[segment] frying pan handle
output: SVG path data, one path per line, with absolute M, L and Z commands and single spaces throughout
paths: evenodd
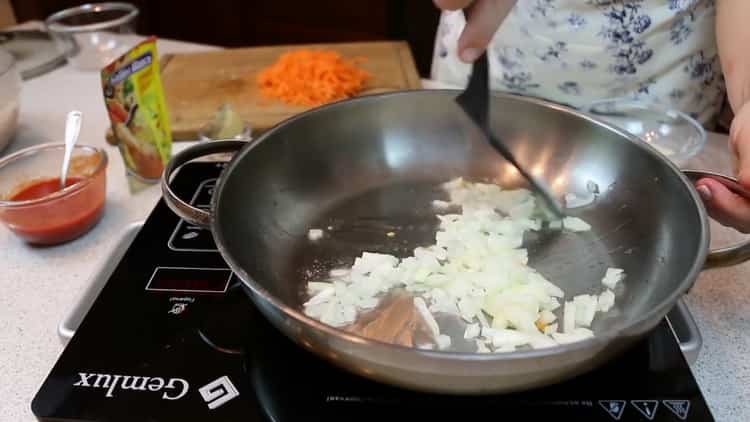
M 211 213 L 193 206 L 179 198 L 170 187 L 170 182 L 172 174 L 179 168 L 186 163 L 194 159 L 217 153 L 236 152 L 249 143 L 245 141 L 233 140 L 222 140 L 218 141 L 207 141 L 199 143 L 184 150 L 173 157 L 166 166 L 162 176 L 161 185 L 164 200 L 171 210 L 188 223 L 205 228 L 210 227 L 211 217 Z
M 750 241 L 746 241 L 739 244 L 723 248 L 710 250 L 706 259 L 704 266 L 705 269 L 719 268 L 724 267 L 733 266 L 744 262 L 750 260 Z M 695 182 L 703 178 L 710 178 L 722 184 L 736 194 L 750 200 L 750 192 L 738 183 L 736 179 L 717 173 L 704 171 L 688 170 L 682 172 L 690 179 Z

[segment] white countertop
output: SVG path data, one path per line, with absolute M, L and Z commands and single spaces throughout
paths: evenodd
M 0 299 L 0 421 L 36 421 L 30 410 L 30 402 L 63 348 L 56 332 L 57 325 L 74 304 L 97 264 L 111 248 L 128 223 L 145 219 L 160 197 L 158 184 L 134 195 L 129 194 L 122 160 L 116 148 L 106 143 L 105 132 L 109 125 L 98 72 L 81 72 L 68 65 L 45 75 L 24 82 L 21 96 L 20 127 L 13 142 L 0 156 L 40 142 L 62 142 L 66 112 L 75 109 L 83 111 L 83 123 L 79 143 L 105 147 L 109 157 L 106 210 L 101 221 L 93 230 L 77 240 L 57 247 L 37 248 L 28 246 L 4 227 L 0 227 L 0 280 L 3 290 Z M 157 43 L 158 54 L 211 49 L 215 47 L 163 40 Z M 175 143 L 174 152 L 186 147 L 187 142 Z
M 58 247 L 42 248 L 29 247 L 4 228 L 0 228 L 0 253 L 2 292 L 0 298 L 0 421 L 34 421 L 29 404 L 63 348 L 56 332 L 56 326 L 71 308 L 79 295 L 86 287 L 91 273 L 129 223 L 145 219 L 161 195 L 157 185 L 135 195 L 129 194 L 119 153 L 105 142 L 104 133 L 109 124 L 103 102 L 98 73 L 82 73 L 67 66 L 24 83 L 21 101 L 20 127 L 15 140 L 1 155 L 47 140 L 60 141 L 66 112 L 77 108 L 85 114 L 79 143 L 106 146 L 111 159 L 108 171 L 106 212 L 99 225 L 82 238 Z M 693 369 L 713 413 L 719 421 L 750 421 L 750 365 L 747 358 L 750 353 L 750 282 L 747 278 L 750 263 L 736 267 L 704 272 L 686 300 L 696 319 L 704 339 L 703 349 Z M 728 172 L 730 165 L 723 135 L 710 134 L 708 146 L 689 166 Z M 159 40 L 159 53 L 208 49 L 213 47 L 164 40 Z M 712 224 L 713 244 L 722 245 L 740 238 L 737 234 Z M 176 143 L 175 152 L 185 147 L 187 143 Z

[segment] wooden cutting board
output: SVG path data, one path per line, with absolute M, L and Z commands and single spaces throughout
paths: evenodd
M 372 76 L 365 89 L 360 95 L 391 91 L 421 88 L 420 79 L 410 50 L 406 42 L 363 42 L 357 43 L 297 45 L 234 49 L 197 53 L 166 55 L 161 58 L 162 78 L 174 140 L 196 140 L 200 130 L 211 121 L 222 104 L 227 103 L 251 124 L 254 133 L 259 133 L 288 118 L 310 108 L 287 105 L 281 102 L 262 98 L 256 86 L 255 77 L 259 71 L 275 62 L 282 53 L 301 48 L 334 50 L 346 58 L 363 56 L 368 59 L 359 66 L 370 72 Z

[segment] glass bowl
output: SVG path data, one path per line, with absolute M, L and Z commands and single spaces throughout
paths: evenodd
M 138 39 L 135 35 L 135 23 L 139 12 L 136 7 L 127 3 L 110 2 L 86 4 L 54 13 L 46 19 L 45 24 L 48 31 L 52 36 L 59 48 L 66 56 L 72 65 L 82 70 L 100 70 L 112 62 L 137 43 Z
M 663 105 L 627 99 L 608 99 L 594 102 L 588 105 L 585 109 L 590 115 L 620 128 L 640 138 L 649 144 L 676 164 L 682 164 L 701 150 L 706 142 L 706 132 L 700 123 L 686 114 Z
M 90 230 L 100 219 L 104 209 L 106 190 L 106 171 L 108 159 L 105 151 L 95 147 L 79 145 L 75 147 L 72 155 L 65 189 L 59 189 L 60 167 L 63 159 L 64 145 L 60 143 L 48 143 L 26 148 L 0 159 L 0 221 L 19 237 L 30 243 L 47 245 L 65 242 L 78 237 Z
M 14 57 L 9 53 L 0 48 L 0 152 L 8 145 L 15 135 L 18 121 L 21 84 L 21 80 Z

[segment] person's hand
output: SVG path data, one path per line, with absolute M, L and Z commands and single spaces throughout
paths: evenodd
M 712 179 L 701 179 L 696 183 L 696 187 L 712 217 L 724 225 L 730 226 L 743 233 L 750 233 L 750 201 L 732 192 L 722 184 Z M 735 115 L 731 126 L 729 138 L 729 147 L 735 160 L 735 174 L 740 184 L 746 189 L 750 189 L 750 103 L 745 103 Z
M 435 5 L 440 9 L 453 11 L 467 8 L 471 4 L 471 8 L 466 25 L 458 41 L 458 53 L 461 60 L 467 63 L 473 62 L 484 52 L 503 21 L 515 4 L 517 0 L 434 0 Z

